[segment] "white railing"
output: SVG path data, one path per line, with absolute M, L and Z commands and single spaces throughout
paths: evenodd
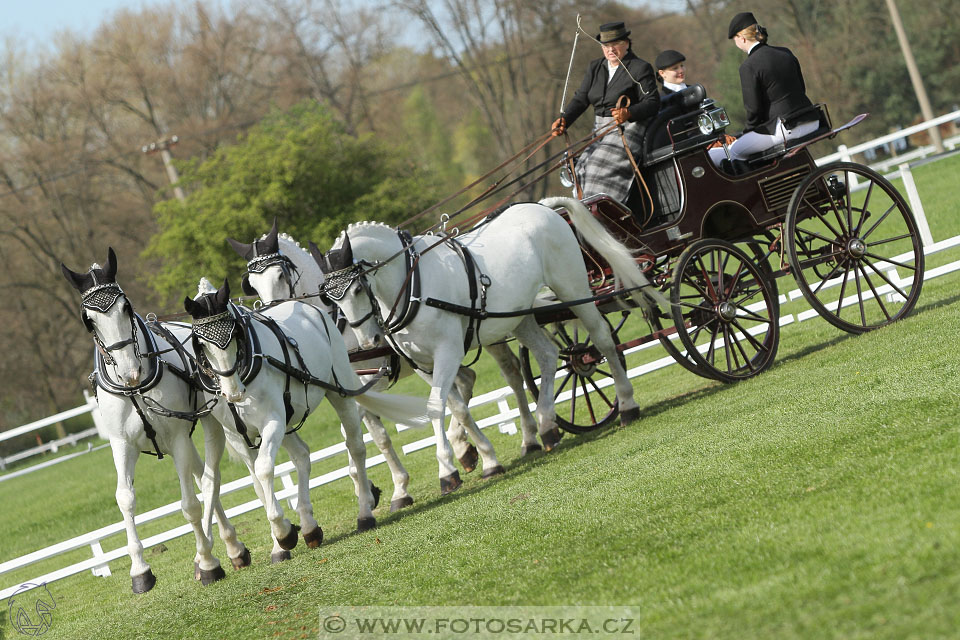
M 879 138 L 850 147 L 839 145 L 838 152 L 816 159 L 816 164 L 821 165 L 840 160 L 851 161 L 853 155 L 867 151 L 874 148 L 938 126 L 945 123 L 960 120 L 960 109 L 930 120 L 883 136 Z M 885 172 L 892 166 L 901 164 L 907 161 L 928 156 L 935 152 L 935 146 L 930 144 L 870 165 L 875 170 Z M 944 140 L 944 146 L 949 149 L 955 149 L 960 143 L 960 135 Z

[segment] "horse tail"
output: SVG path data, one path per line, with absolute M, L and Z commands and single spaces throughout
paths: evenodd
M 637 265 L 636 261 L 629 249 L 620 242 L 598 221 L 581 201 L 570 197 L 553 197 L 541 200 L 540 204 L 552 208 L 563 207 L 569 214 L 575 228 L 585 241 L 599 253 L 611 267 L 616 278 L 626 288 L 641 287 L 631 295 L 643 309 L 650 311 L 655 304 L 665 309 L 669 308 L 669 302 L 650 282 Z
M 427 403 L 425 399 L 396 394 L 387 394 L 368 390 L 365 394 L 356 396 L 357 403 L 374 414 L 404 425 L 420 427 L 430 425 L 431 422 L 427 415 Z

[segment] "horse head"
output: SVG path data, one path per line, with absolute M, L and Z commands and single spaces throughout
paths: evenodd
M 199 365 L 208 373 L 217 378 L 221 395 L 231 402 L 240 402 L 245 394 L 245 388 L 240 379 L 238 371 L 241 361 L 240 354 L 240 324 L 238 320 L 236 307 L 230 304 L 230 289 L 226 278 L 220 289 L 215 289 L 206 278 L 202 278 L 198 287 L 198 295 L 194 298 L 184 297 L 184 309 L 193 319 L 193 331 L 194 349 Z
M 393 229 L 380 223 L 358 223 L 349 226 L 325 255 L 311 242 L 311 254 L 324 273 L 325 279 L 321 294 L 338 305 L 357 336 L 360 346 L 365 349 L 373 348 L 384 342 L 385 324 L 382 310 L 390 311 L 403 287 L 404 279 L 403 245 Z
M 95 262 L 86 273 L 74 272 L 61 263 L 61 271 L 65 278 L 81 295 L 81 318 L 87 331 L 91 333 L 105 363 L 112 366 L 118 380 L 127 387 L 136 387 L 142 375 L 142 365 L 136 321 L 132 306 L 116 282 L 117 260 L 114 250 L 109 247 L 107 264 L 104 268 Z

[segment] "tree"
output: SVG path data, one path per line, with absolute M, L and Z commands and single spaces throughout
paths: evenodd
M 281 229 L 305 243 L 308 239 L 329 247 L 339 232 L 351 222 L 368 219 L 395 224 L 435 201 L 436 186 L 427 174 L 405 159 L 403 154 L 380 143 L 374 135 L 350 136 L 327 107 L 307 100 L 286 111 L 276 110 L 232 146 L 220 148 L 207 161 L 194 160 L 181 165 L 181 181 L 189 193 L 185 201 L 171 200 L 157 203 L 156 212 L 160 231 L 151 239 L 146 256 L 163 259 L 163 266 L 152 282 L 162 295 L 175 298 L 193 290 L 201 274 L 217 281 L 225 276 L 236 279 L 244 266 L 225 241 L 228 236 L 247 242 L 265 232 L 276 216 Z

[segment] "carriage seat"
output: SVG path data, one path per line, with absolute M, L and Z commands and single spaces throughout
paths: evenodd
M 788 119 L 784 121 L 785 126 L 789 128 L 798 124 L 812 120 L 812 115 L 818 119 L 819 125 L 816 130 L 802 137 L 793 139 L 747 157 L 743 160 L 741 165 L 735 162 L 734 166 L 746 167 L 747 170 L 752 170 L 760 167 L 778 158 L 790 150 L 822 135 L 832 131 L 832 124 L 825 104 L 819 103 L 813 105 L 794 114 Z
M 706 98 L 706 91 L 702 85 L 696 84 L 661 99 L 660 110 L 646 128 L 643 139 L 643 156 L 645 166 L 652 165 L 677 152 L 717 138 L 714 134 L 703 136 L 699 131 L 697 120 L 700 113 L 699 107 Z

